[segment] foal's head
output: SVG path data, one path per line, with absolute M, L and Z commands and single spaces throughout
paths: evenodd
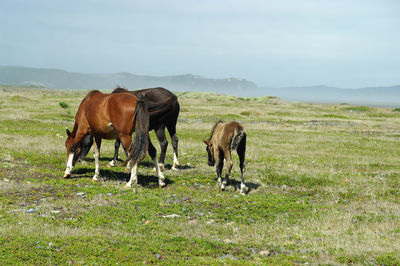
M 206 140 L 203 140 L 203 141 L 207 146 L 206 145 L 206 150 L 208 154 L 208 165 L 210 166 L 214 166 L 215 164 L 214 150 L 213 145 L 210 141 Z
M 72 163 L 74 166 L 79 156 L 82 152 L 82 142 L 79 143 L 74 145 L 75 135 L 74 135 L 67 129 L 66 128 L 67 138 L 65 144 L 66 149 L 67 153 L 67 161 L 69 157 L 69 154 L 73 152 L 74 154 L 73 160 Z

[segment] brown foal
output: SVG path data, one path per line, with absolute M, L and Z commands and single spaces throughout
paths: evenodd
M 247 136 L 242 125 L 237 122 L 232 122 L 224 123 L 223 121 L 219 121 L 214 126 L 210 138 L 202 141 L 207 145 L 206 150 L 208 154 L 208 165 L 213 167 L 216 163 L 216 171 L 218 179 L 218 183 L 223 191 L 228 183 L 228 178 L 233 165 L 231 154 L 231 150 L 236 150 L 238 154 L 240 162 L 241 178 L 241 183 L 240 192 L 245 195 L 246 187 L 244 182 L 245 166 L 245 160 L 246 140 Z M 227 163 L 227 172 L 224 180 L 222 181 L 221 175 L 225 159 Z

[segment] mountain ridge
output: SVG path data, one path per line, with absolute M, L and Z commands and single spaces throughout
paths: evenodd
M 0 66 L 0 84 L 19 86 L 39 86 L 54 89 L 112 89 L 118 86 L 126 87 L 131 90 L 161 86 L 169 89 L 173 91 L 184 91 L 211 92 L 230 95 L 250 97 L 261 96 L 276 96 L 284 100 L 317 103 L 347 103 L 363 105 L 382 106 L 400 106 L 400 85 L 388 86 L 378 86 L 352 89 L 340 88 L 324 85 L 303 86 L 275 88 L 267 87 L 258 87 L 254 82 L 241 78 L 230 77 L 221 79 L 211 78 L 207 78 L 199 75 L 187 74 L 168 76 L 159 76 L 139 75 L 126 72 L 121 72 L 105 74 L 90 74 L 75 72 L 71 72 L 60 69 L 44 68 L 37 68 L 13 66 Z
M 235 78 L 213 79 L 191 74 L 176 75 L 170 76 L 156 76 L 138 75 L 127 72 L 122 72 L 106 74 L 88 74 L 76 72 L 71 72 L 59 69 L 43 68 L 35 68 L 11 66 L 0 66 L 0 84 L 14 85 L 19 86 L 27 86 L 32 85 L 37 86 L 41 86 L 53 89 L 110 89 L 119 86 L 123 86 L 133 90 L 134 89 L 162 86 L 177 91 L 182 91 L 186 90 L 195 91 L 211 91 L 221 93 L 226 93 L 233 92 L 239 95 L 242 90 L 253 89 L 257 87 L 255 83 L 245 79 Z

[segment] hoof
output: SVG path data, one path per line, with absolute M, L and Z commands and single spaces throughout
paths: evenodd
M 161 188 L 165 187 L 167 185 L 164 183 L 161 184 L 160 183 L 158 187 Z
M 165 164 L 158 163 L 159 168 L 161 171 L 165 171 L 166 169 L 164 165 Z
M 106 167 L 108 168 L 112 168 L 114 166 L 110 164 L 109 165 L 108 163 Z
M 178 171 L 180 169 L 178 168 L 175 166 L 174 165 L 171 169 L 171 170 Z
M 70 178 L 71 174 L 65 174 L 63 178 L 65 179 Z

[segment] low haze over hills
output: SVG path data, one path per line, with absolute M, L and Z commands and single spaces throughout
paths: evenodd
M 0 84 L 23 86 L 41 86 L 53 89 L 111 89 L 117 86 L 122 86 L 132 90 L 142 88 L 156 87 L 159 86 L 167 88 L 173 91 L 186 91 L 213 92 L 238 95 L 248 90 L 254 90 L 257 88 L 255 83 L 242 79 L 235 78 L 217 79 L 206 78 L 189 74 L 173 76 L 152 76 L 136 75 L 129 73 L 99 74 L 88 74 L 69 72 L 63 70 L 53 69 L 44 69 L 20 67 L 16 67 L 0 66 Z
M 187 91 L 210 92 L 249 97 L 256 96 L 277 96 L 285 100 L 308 102 L 331 103 L 348 103 L 364 105 L 395 106 L 400 106 L 400 85 L 389 87 L 377 87 L 354 89 L 343 89 L 321 85 L 317 86 L 278 88 L 266 88 L 258 87 L 255 83 L 245 79 L 235 78 L 213 79 L 190 74 L 171 76 L 153 76 L 137 75 L 129 73 L 99 74 L 88 74 L 69 72 L 63 70 L 20 67 L 0 66 L 0 84 L 6 85 L 25 86 L 37 86 L 55 89 L 111 89 L 117 86 L 121 86 L 126 87 L 132 90 L 142 88 L 156 87 L 159 86 L 167 88 L 173 91 Z

